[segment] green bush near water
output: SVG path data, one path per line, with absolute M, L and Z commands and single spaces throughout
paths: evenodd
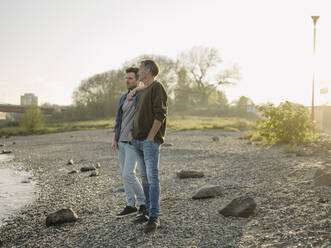
M 314 137 L 312 131 L 315 125 L 311 120 L 307 109 L 302 105 L 289 102 L 285 101 L 277 107 L 272 104 L 268 104 L 263 106 L 259 106 L 258 108 L 261 112 L 263 117 L 261 121 L 257 121 L 257 127 L 261 136 L 265 138 L 268 143 L 281 143 L 286 144 L 290 143 L 299 144 L 303 143 L 309 140 Z

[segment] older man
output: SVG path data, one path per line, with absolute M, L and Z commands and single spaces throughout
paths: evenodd
M 139 70 L 139 80 L 143 82 L 145 87 L 140 96 L 136 109 L 132 132 L 132 144 L 137 152 L 140 174 L 142 180 L 143 188 L 146 200 L 146 204 L 147 210 L 144 214 L 137 218 L 135 222 L 141 222 L 148 221 L 144 229 L 145 232 L 155 231 L 160 225 L 159 214 L 160 186 L 158 173 L 159 161 L 159 147 L 164 141 L 166 128 L 167 108 L 167 94 L 163 85 L 155 79 L 159 73 L 159 67 L 157 63 L 152 60 L 145 60 L 141 62 Z

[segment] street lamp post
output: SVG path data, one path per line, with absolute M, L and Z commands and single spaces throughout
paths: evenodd
M 314 89 L 315 73 L 315 65 L 316 61 L 315 57 L 316 49 L 316 26 L 317 20 L 318 20 L 320 16 L 311 16 L 313 20 L 314 26 L 314 35 L 313 52 L 314 68 L 313 72 L 312 85 L 312 105 L 311 118 L 313 122 L 314 120 Z

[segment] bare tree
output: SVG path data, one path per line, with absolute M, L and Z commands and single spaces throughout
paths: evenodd
M 216 90 L 220 85 L 235 84 L 240 78 L 239 70 L 238 66 L 234 66 L 225 70 L 221 70 L 220 66 L 222 62 L 222 60 L 217 49 L 206 47 L 200 46 L 196 46 L 188 50 L 183 52 L 179 55 L 177 59 L 177 63 L 180 68 L 184 68 L 187 72 L 187 76 L 190 82 L 190 86 L 199 94 L 199 101 L 201 106 L 205 106 L 208 105 L 208 99 L 212 92 Z

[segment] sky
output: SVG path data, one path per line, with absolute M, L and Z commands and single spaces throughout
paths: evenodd
M 27 93 L 33 93 L 38 96 L 40 104 L 47 102 L 54 104 L 67 105 L 72 103 L 72 93 L 79 85 L 82 80 L 101 72 L 113 69 L 119 69 L 124 62 L 142 54 L 159 54 L 175 59 L 179 53 L 195 46 L 205 46 L 218 49 L 223 61 L 223 69 L 235 63 L 241 67 L 242 80 L 236 85 L 223 88 L 230 102 L 246 95 L 257 104 L 268 102 L 277 104 L 286 100 L 310 106 L 312 97 L 312 74 L 314 70 L 316 87 L 315 104 L 328 102 L 329 95 L 319 95 L 321 82 L 331 81 L 331 71 L 328 63 L 331 58 L 331 17 L 328 1 L 318 0 L 233 0 L 229 1 L 221 0 L 57 0 L 0 0 L 0 103 L 20 104 L 20 95 Z M 312 15 L 320 15 L 317 25 L 316 55 L 313 59 L 313 26 Z

